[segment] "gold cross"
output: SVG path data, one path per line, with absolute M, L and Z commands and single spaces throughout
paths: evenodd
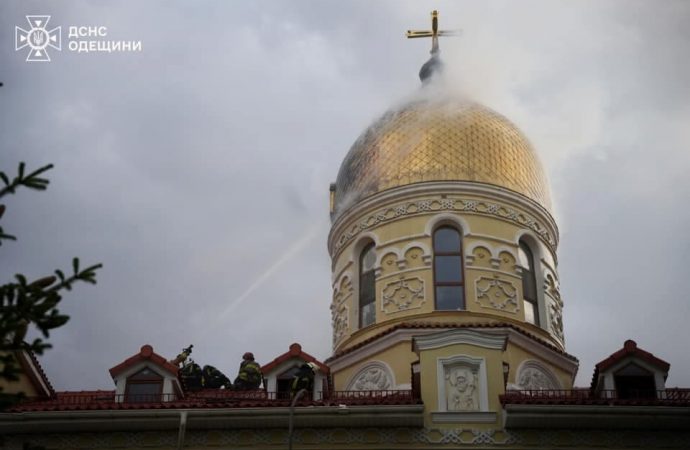
M 438 39 L 439 36 L 455 36 L 460 34 L 460 30 L 438 30 L 438 11 L 434 10 L 431 14 L 432 18 L 432 31 L 422 30 L 424 31 L 416 30 L 408 30 L 406 34 L 407 38 L 411 38 L 432 37 L 432 48 L 430 53 L 433 55 L 439 52 Z

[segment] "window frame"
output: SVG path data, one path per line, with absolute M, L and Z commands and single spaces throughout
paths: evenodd
M 149 367 L 143 367 L 142 369 L 127 377 L 125 383 L 126 383 L 124 395 L 124 401 L 127 403 L 153 403 L 163 401 L 163 395 L 164 377 Z M 156 384 L 158 385 L 158 392 L 154 394 L 132 394 L 130 391 L 130 386 L 134 384 L 147 384 L 151 385 Z M 134 378 L 146 370 L 151 371 L 154 375 L 142 377 L 143 378 Z M 129 396 L 137 396 L 140 398 L 131 398 Z M 151 397 L 151 400 L 144 397 Z
M 534 252 L 531 245 L 523 239 L 520 239 L 518 243 L 518 260 L 522 268 L 521 276 L 522 286 L 522 298 L 523 302 L 531 303 L 533 307 L 534 317 L 534 322 L 529 322 L 525 316 L 525 321 L 541 328 L 539 301 L 539 291 L 536 278 L 536 261 Z M 527 282 L 531 282 L 532 284 L 535 299 L 529 299 L 526 295 L 526 291 L 525 286 Z M 528 265 L 526 269 L 522 264 L 520 252 L 525 252 Z M 530 279 L 526 280 L 526 278 L 530 273 L 531 275 Z
M 368 242 L 362 249 L 359 254 L 358 267 L 358 328 L 361 329 L 372 325 L 376 323 L 376 281 L 375 272 L 376 244 L 373 242 Z M 363 284 L 364 275 L 367 275 L 371 273 L 371 290 L 373 294 L 371 299 L 368 303 L 363 303 L 363 294 L 364 282 Z M 373 321 L 370 323 L 364 324 L 363 307 L 373 303 L 374 307 Z M 374 262 L 371 268 L 365 272 L 364 270 L 364 259 L 370 251 L 374 251 Z
M 433 281 L 434 311 L 467 311 L 467 306 L 465 284 L 465 270 L 463 246 L 463 238 L 462 229 L 454 225 L 448 224 L 442 224 L 433 229 L 432 237 L 433 267 L 432 265 Z M 437 256 L 460 256 L 460 282 L 437 281 Z M 437 287 L 461 287 L 462 295 L 462 303 L 458 309 L 439 309 L 437 301 Z M 437 233 L 443 229 L 449 229 L 457 233 L 459 240 L 459 248 L 457 252 L 437 252 L 436 247 Z

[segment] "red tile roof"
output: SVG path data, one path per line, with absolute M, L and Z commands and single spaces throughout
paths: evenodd
M 109 370 L 112 377 L 114 378 L 131 367 L 143 361 L 149 361 L 175 375 L 178 373 L 178 367 L 170 363 L 163 357 L 155 353 L 151 345 L 147 344 L 141 347 L 140 352 L 130 357 L 121 363 L 115 366 Z
M 605 371 L 628 356 L 638 358 L 647 362 L 652 365 L 657 367 L 666 373 L 669 371 L 670 367 L 669 363 L 658 358 L 651 353 L 637 347 L 636 341 L 629 339 L 624 342 L 623 348 L 610 355 L 610 356 L 595 365 L 595 369 L 593 375 L 591 385 L 591 389 L 595 389 L 598 382 L 599 374 L 604 371 Z
M 188 393 L 184 398 L 171 401 L 130 403 L 116 401 L 115 391 L 95 391 L 61 392 L 51 400 L 39 399 L 29 400 L 14 406 L 7 412 L 32 412 L 55 411 L 93 410 L 171 409 L 190 408 L 200 409 L 207 408 L 253 408 L 286 407 L 290 405 L 291 398 L 273 398 L 276 393 L 267 393 L 261 390 L 255 391 L 236 391 L 217 389 Z M 344 404 L 349 406 L 382 405 L 412 405 L 421 404 L 421 400 L 413 396 L 412 391 L 375 391 L 334 393 L 321 400 L 301 399 L 296 406 L 331 406 Z
M 567 353 L 558 347 L 535 335 L 526 331 L 519 327 L 511 323 L 501 322 L 475 323 L 415 322 L 401 322 L 348 348 L 337 353 L 325 360 L 326 364 L 342 356 L 365 346 L 399 329 L 424 329 L 435 328 L 439 329 L 460 328 L 511 328 L 549 348 L 575 362 L 579 362 L 577 358 Z
M 658 358 L 652 354 L 640 348 L 638 348 L 636 342 L 632 340 L 626 340 L 624 344 L 623 348 L 614 353 L 607 358 L 600 362 L 594 366 L 600 371 L 604 371 L 620 361 L 626 357 L 631 356 L 641 359 L 666 372 L 671 368 L 669 363 Z
M 316 364 L 322 372 L 326 374 L 330 373 L 330 368 L 326 365 L 315 358 L 311 355 L 303 351 L 301 345 L 297 343 L 294 343 L 289 346 L 289 351 L 281 355 L 262 367 L 262 373 L 267 374 L 280 364 L 293 358 L 301 359 L 307 362 L 311 362 Z

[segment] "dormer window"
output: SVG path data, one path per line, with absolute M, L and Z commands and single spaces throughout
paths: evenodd
M 163 377 L 151 369 L 147 367 L 130 376 L 126 380 L 125 397 L 125 401 L 130 403 L 155 402 L 161 401 L 163 390 Z
M 631 363 L 614 373 L 614 382 L 616 389 L 617 398 L 622 399 L 649 398 L 656 398 L 656 387 L 653 373 L 643 368 L 636 364 Z
M 592 385 L 592 391 L 597 395 L 604 398 L 631 399 L 651 399 L 659 397 L 665 390 L 665 383 L 670 365 L 652 354 L 638 347 L 634 340 L 626 340 L 622 349 L 616 352 L 596 365 Z

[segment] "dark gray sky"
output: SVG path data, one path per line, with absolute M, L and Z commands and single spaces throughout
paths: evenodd
M 690 386 L 688 274 L 690 170 L 690 3 L 681 1 L 491 1 L 463 2 L 336 1 L 184 2 L 180 1 L 50 2 L 10 0 L 0 3 L 0 132 L 0 170 L 13 171 L 20 160 L 32 167 L 55 163 L 47 193 L 22 192 L 8 200 L 3 226 L 21 239 L 0 247 L 0 276 L 7 281 L 18 271 L 35 277 L 69 265 L 72 256 L 104 264 L 97 286 L 79 286 L 61 305 L 72 321 L 51 335 L 55 348 L 40 360 L 57 389 L 111 388 L 108 370 L 149 342 L 158 353 L 171 357 L 192 342 L 196 362 L 214 365 L 233 377 L 243 351 L 252 350 L 263 363 L 284 352 L 293 341 L 322 360 L 330 355 L 330 262 L 326 251 L 328 190 L 349 147 L 364 128 L 387 109 L 418 89 L 417 69 L 428 58 L 429 41 L 404 39 L 407 28 L 428 28 L 430 9 L 440 9 L 442 28 L 462 28 L 463 35 L 441 43 L 453 86 L 516 122 L 538 149 L 550 177 L 561 240 L 559 251 L 567 350 L 581 359 L 577 385 L 588 385 L 594 364 L 621 347 L 627 337 L 672 365 L 667 385 Z M 50 27 L 63 25 L 63 52 L 51 51 L 51 63 L 26 63 L 24 51 L 14 52 L 14 26 L 26 27 L 26 14 L 51 14 Z M 75 53 L 67 50 L 67 26 L 107 26 L 109 40 L 142 40 L 143 51 L 135 53 Z

